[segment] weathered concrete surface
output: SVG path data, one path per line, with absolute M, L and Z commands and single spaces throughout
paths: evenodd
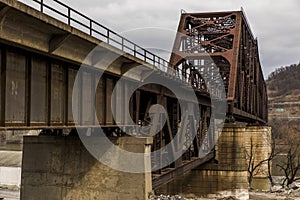
M 254 167 L 260 162 L 267 159 L 271 152 L 271 128 L 266 126 L 246 126 L 242 124 L 226 124 L 223 129 L 218 141 L 216 149 L 216 160 L 218 160 L 218 170 L 243 171 L 247 171 L 248 165 L 253 164 Z M 252 182 L 251 187 L 255 189 L 266 190 L 270 189 L 270 184 L 267 177 L 268 173 L 268 167 L 267 162 L 263 162 L 253 173 L 254 176 Z M 250 158 L 253 161 L 250 164 Z
M 216 160 L 218 160 L 218 170 L 243 171 L 247 171 L 248 165 L 253 164 L 254 167 L 260 162 L 267 159 L 271 152 L 271 128 L 267 126 L 246 126 L 242 124 L 226 124 L 223 129 L 218 141 L 216 149 Z M 267 162 L 263 162 L 254 172 L 251 187 L 255 189 L 266 190 L 270 189 L 270 184 L 267 177 L 268 173 L 268 167 Z
M 202 184 L 201 189 L 206 190 L 210 194 L 215 193 L 224 196 L 224 193 L 229 194 L 226 196 L 233 196 L 239 199 L 249 199 L 248 187 L 247 170 L 247 165 L 244 145 L 245 141 L 244 134 L 245 136 L 245 126 L 242 124 L 225 124 L 223 128 L 220 132 L 216 146 L 216 155 L 215 157 L 216 163 L 209 163 L 206 165 L 200 167 L 202 171 L 199 176 L 205 183 L 206 184 Z
M 180 181 L 174 185 L 169 184 L 159 189 L 158 192 L 168 193 L 172 194 L 177 190 L 182 193 L 185 194 L 191 193 L 197 196 L 208 196 L 211 194 L 220 194 L 220 196 L 234 196 L 239 199 L 249 199 L 249 195 L 248 191 L 249 187 L 248 178 L 249 175 L 247 170 L 249 163 L 249 156 L 251 153 L 251 144 L 252 146 L 252 159 L 255 165 L 262 160 L 266 159 L 269 155 L 271 150 L 271 131 L 270 127 L 264 126 L 247 126 L 244 124 L 225 124 L 219 135 L 215 150 L 215 161 L 201 166 L 195 171 L 192 174 L 187 180 L 191 180 L 190 182 Z M 265 190 L 269 189 L 269 182 L 267 178 L 267 165 L 266 163 L 260 166 L 254 176 L 251 187 L 257 189 Z M 183 192 L 178 188 L 184 188 Z
M 254 162 L 254 166 L 258 164 L 260 162 L 269 158 L 272 148 L 271 150 L 272 135 L 271 131 L 271 127 L 265 126 L 248 126 L 245 130 L 245 149 L 248 154 L 252 154 L 252 159 Z M 268 166 L 267 162 L 263 162 L 257 169 L 255 172 L 252 182 L 251 187 L 255 189 L 264 190 L 269 190 L 270 188 L 270 183 L 268 177 Z M 247 158 L 247 162 L 249 162 L 249 155 Z M 251 151 L 251 147 L 252 145 L 252 149 Z
M 78 137 L 74 136 L 63 137 L 55 136 L 32 136 L 24 138 L 23 160 L 22 173 L 21 200 L 65 200 L 69 199 L 76 200 L 88 200 L 92 199 L 103 200 L 115 200 L 120 199 L 129 200 L 146 200 L 152 189 L 151 180 L 151 173 L 137 174 L 121 172 L 113 169 L 104 165 L 94 158 L 85 148 Z M 152 142 L 152 138 L 139 138 L 124 137 L 116 139 L 116 144 L 125 150 L 143 153 L 144 152 L 150 152 L 150 145 Z M 150 157 L 145 159 L 145 168 L 150 162 Z
M 247 169 L 247 165 L 244 144 L 245 144 L 245 140 L 244 135 L 246 134 L 245 131 L 245 126 L 242 124 L 225 124 L 223 128 L 220 132 L 216 146 L 216 159 L 218 162 L 218 170 L 239 171 L 246 171 Z

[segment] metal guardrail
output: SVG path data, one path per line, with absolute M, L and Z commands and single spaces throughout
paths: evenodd
M 60 16 L 67 20 L 67 25 L 75 27 L 89 35 L 101 40 L 125 52 L 146 62 L 155 66 L 159 70 L 167 73 L 172 76 L 177 78 L 186 83 L 188 83 L 188 80 L 182 76 L 181 69 L 176 70 L 171 67 L 169 62 L 164 59 L 145 49 L 115 32 L 88 17 L 65 4 L 57 0 L 48 0 L 48 2 L 52 2 L 62 7 L 60 11 L 49 4 L 45 3 L 45 0 L 29 0 L 36 3 L 37 3 L 39 8 L 37 9 L 41 12 L 49 15 L 46 10 L 56 13 L 59 17 L 51 16 L 61 21 Z M 24 3 L 32 7 L 32 6 L 28 4 L 28 0 L 20 0 Z M 81 20 L 77 19 L 72 16 L 76 16 L 81 18 Z

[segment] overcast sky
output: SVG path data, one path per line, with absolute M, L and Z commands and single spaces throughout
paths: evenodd
M 299 54 L 300 48 L 300 0 L 83 0 L 61 0 L 61 1 L 85 14 L 106 26 L 122 34 L 146 48 L 158 48 L 170 50 L 174 39 L 174 35 L 178 25 L 181 9 L 190 12 L 224 11 L 229 10 L 240 10 L 241 6 L 244 8 L 253 33 L 258 37 L 261 61 L 265 77 L 277 67 L 284 66 L 299 62 L 300 58 Z

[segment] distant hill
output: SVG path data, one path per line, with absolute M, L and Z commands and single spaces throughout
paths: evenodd
M 299 133 L 300 129 L 300 67 L 300 63 L 284 67 L 279 68 L 270 74 L 266 82 L 267 83 L 269 106 L 269 124 L 272 128 L 272 132 L 275 138 L 282 139 L 288 133 L 292 134 Z
M 300 102 L 300 62 L 299 64 L 295 64 L 288 66 L 279 68 L 270 74 L 267 80 L 267 84 L 268 92 L 269 102 L 277 103 L 290 102 Z
M 284 67 L 279 68 L 270 74 L 266 82 L 268 91 L 268 103 L 269 101 L 268 110 L 268 124 L 272 129 L 272 135 L 275 140 L 276 146 L 276 151 L 280 152 L 272 162 L 272 171 L 273 175 L 280 176 L 285 176 L 284 171 L 279 168 L 278 165 L 285 165 L 289 170 L 293 166 L 298 163 L 300 155 L 299 147 L 300 143 L 299 137 L 300 133 L 300 63 Z M 288 152 L 294 152 L 290 158 Z M 293 165 L 287 161 L 292 160 Z M 300 176 L 299 170 L 296 176 Z M 288 162 L 291 165 L 287 165 Z

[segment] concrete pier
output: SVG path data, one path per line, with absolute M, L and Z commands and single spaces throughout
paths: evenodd
M 232 196 L 238 199 L 249 199 L 249 188 L 251 187 L 255 189 L 264 190 L 269 190 L 270 184 L 267 175 L 267 162 L 263 164 L 255 171 L 251 186 L 249 186 L 248 178 L 249 178 L 248 168 L 250 159 L 249 155 L 252 155 L 253 164 L 255 165 L 262 160 L 267 159 L 271 151 L 271 128 L 267 126 L 246 126 L 246 124 L 225 124 L 222 130 L 219 131 L 218 141 L 215 148 L 215 159 L 212 161 L 201 166 L 197 169 L 177 179 L 172 183 L 167 184 L 156 191 L 158 193 L 171 194 L 175 194 L 179 193 L 185 196 L 194 197 L 207 197 L 211 196 L 220 197 Z
M 248 187 L 247 166 L 247 162 L 245 150 L 245 128 L 246 128 L 244 124 L 225 124 L 222 130 L 220 130 L 218 141 L 215 148 L 216 155 L 215 157 L 215 161 L 200 167 L 199 177 L 202 181 L 201 182 L 206 184 L 202 184 L 201 188 L 209 194 L 216 194 L 222 196 L 233 196 L 239 199 L 249 199 Z
M 271 152 L 271 128 L 267 126 L 246 126 L 246 124 L 225 124 L 222 130 L 221 130 L 215 150 L 216 150 L 215 163 L 210 163 L 200 168 L 206 172 L 201 174 L 201 180 L 207 173 L 207 180 L 215 183 L 210 183 L 210 185 L 215 185 L 216 191 L 230 191 L 234 194 L 242 190 L 248 190 L 248 188 L 263 190 L 267 190 L 271 187 L 267 176 L 268 174 L 268 167 L 267 162 L 263 162 L 253 173 L 253 178 L 250 186 L 248 180 L 249 178 L 248 165 L 256 166 L 260 162 L 267 159 Z M 214 174 L 214 178 L 212 179 L 210 174 Z
M 246 152 L 250 153 L 250 155 L 252 150 L 252 157 L 254 166 L 258 164 L 260 162 L 269 158 L 270 154 L 272 150 L 272 138 L 271 127 L 265 126 L 248 126 L 245 130 L 245 144 Z M 269 190 L 270 188 L 270 182 L 268 178 L 268 166 L 267 162 L 263 162 L 257 169 L 254 174 L 251 186 L 251 188 L 262 190 Z M 249 162 L 249 155 L 247 158 L 247 162 Z M 251 147 L 252 145 L 252 149 L 251 151 Z M 272 168 L 271 166 L 271 170 L 272 172 Z
M 152 191 L 151 173 L 126 173 L 115 170 L 101 163 L 90 154 L 77 136 L 69 136 L 65 137 L 57 136 L 30 136 L 24 138 L 21 196 L 21 200 L 66 200 L 70 199 L 75 200 L 89 200 L 93 199 L 102 200 L 115 200 L 119 199 L 142 200 L 146 200 Z M 142 138 L 123 137 L 116 139 L 115 144 L 126 150 L 133 152 L 139 151 L 139 153 L 150 152 L 151 148 L 152 138 Z M 145 157 L 145 167 L 150 164 L 150 157 Z
M 271 128 L 267 126 L 248 126 L 241 124 L 226 124 L 223 129 L 218 141 L 216 148 L 216 159 L 218 162 L 218 170 L 228 170 L 233 172 L 244 171 L 248 171 L 248 167 L 257 167 L 253 172 L 253 178 L 249 187 L 256 189 L 263 190 L 267 190 L 271 187 L 268 178 L 268 167 L 266 159 L 268 159 L 271 152 Z M 250 174 L 246 172 L 247 177 L 248 179 Z M 258 165 L 261 161 L 262 163 Z

